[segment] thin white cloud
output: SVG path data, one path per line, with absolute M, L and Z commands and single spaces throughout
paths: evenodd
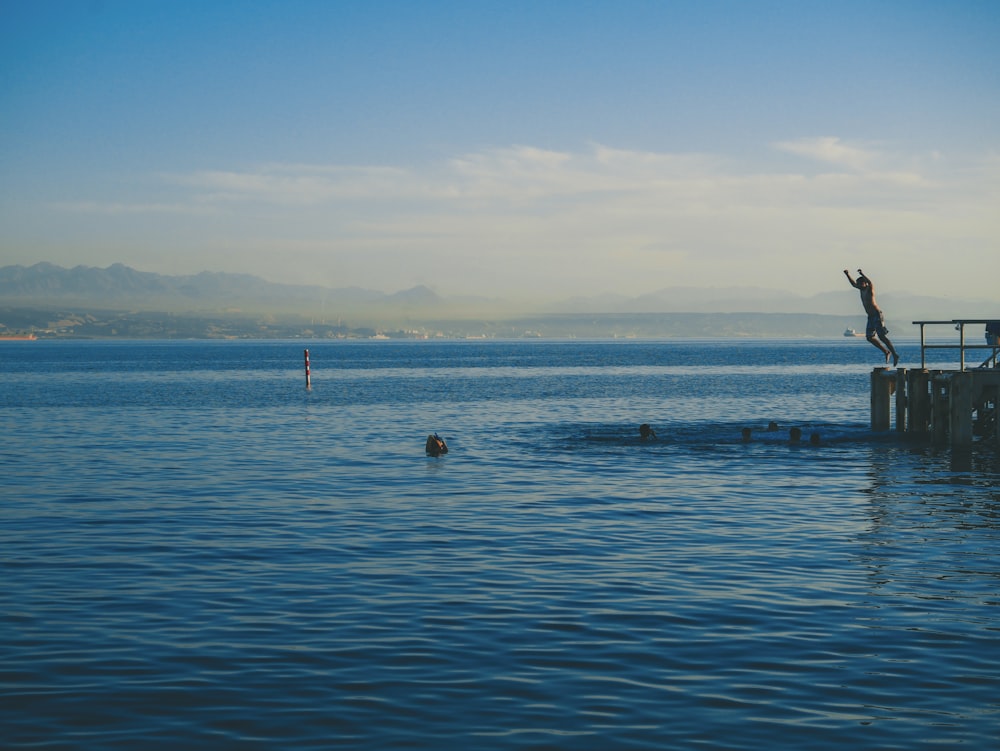
M 871 150 L 844 143 L 838 137 L 819 137 L 815 138 L 805 138 L 789 141 L 779 142 L 774 145 L 776 149 L 810 159 L 859 172 L 864 172 L 870 170 L 873 163 L 878 160 L 879 155 Z
M 160 214 L 206 214 L 211 213 L 210 209 L 193 205 L 187 202 L 177 203 L 162 203 L 140 202 L 130 203 L 122 202 L 73 201 L 53 203 L 52 207 L 61 211 L 84 214 L 96 214 L 112 216 L 127 215 Z
M 194 190 L 194 198 L 200 202 L 231 202 L 248 201 L 287 205 L 312 205 L 344 198 L 376 197 L 399 194 L 399 186 L 411 182 L 407 170 L 399 168 L 374 167 L 326 166 L 292 164 L 284 165 L 266 165 L 254 171 L 235 171 L 207 170 L 184 175 L 167 176 L 165 180 Z
M 597 145 L 586 151 L 573 153 L 518 146 L 461 155 L 421 170 L 408 167 L 271 164 L 247 171 L 205 170 L 183 175 L 164 175 L 165 181 L 188 190 L 190 200 L 200 203 L 255 203 L 310 206 L 353 199 L 368 199 L 379 202 L 403 200 L 435 201 L 488 200 L 517 203 L 591 193 L 618 194 L 696 184 L 708 175 L 719 172 L 721 160 L 700 155 L 647 153 L 613 149 Z
M 639 152 L 611 148 L 598 144 L 579 152 L 563 152 L 520 146 L 462 155 L 428 167 L 270 164 L 249 170 L 206 170 L 185 174 L 161 176 L 164 182 L 182 191 L 177 201 L 164 204 L 84 201 L 64 206 L 70 210 L 109 213 L 176 212 L 213 205 L 249 204 L 312 207 L 358 200 L 390 207 L 399 201 L 416 201 L 445 206 L 471 201 L 503 211 L 514 205 L 575 200 L 608 203 L 620 198 L 646 203 L 668 201 L 659 209 L 669 211 L 679 206 L 691 209 L 712 204 L 751 205 L 787 199 L 797 204 L 812 198 L 823 201 L 866 193 L 884 183 L 917 191 L 933 188 L 933 181 L 918 172 L 888 163 L 884 156 L 825 137 L 777 144 L 775 148 L 845 168 L 816 175 L 793 172 L 747 172 L 731 161 L 712 155 Z
M 378 288 L 399 288 L 433 277 L 444 289 L 490 291 L 537 289 L 538 294 L 558 290 L 648 291 L 669 282 L 700 285 L 747 283 L 773 286 L 776 270 L 801 292 L 830 288 L 828 268 L 843 269 L 848 257 L 883 259 L 911 290 L 926 287 L 927 271 L 946 249 L 956 265 L 983 270 L 983 252 L 1000 244 L 1000 221 L 995 210 L 1000 178 L 1000 159 L 993 155 L 962 165 L 942 154 L 898 155 L 831 139 L 805 139 L 778 144 L 779 149 L 826 165 L 820 172 L 789 168 L 787 160 L 763 170 L 717 155 L 631 151 L 595 144 L 579 151 L 556 151 L 524 146 L 484 150 L 421 166 L 270 164 L 247 170 L 206 170 L 164 177 L 162 191 L 172 191 L 169 203 L 81 202 L 63 208 L 106 215 L 200 213 L 205 217 L 185 228 L 193 247 L 243 248 L 248 259 L 276 256 L 275 274 L 290 266 L 282 259 L 299 253 L 304 268 L 327 263 L 351 272 L 349 283 Z M 179 227 L 170 227 L 172 242 L 178 242 Z M 1000 274 L 997 260 L 985 262 Z

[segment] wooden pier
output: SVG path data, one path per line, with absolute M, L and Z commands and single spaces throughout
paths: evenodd
M 967 325 L 984 325 L 997 319 L 956 319 L 948 321 L 914 321 L 920 328 L 921 350 L 921 367 L 917 369 L 898 368 L 892 371 L 882 367 L 874 369 L 871 378 L 871 427 L 874 432 L 891 430 L 894 411 L 896 432 L 928 436 L 935 445 L 971 446 L 975 440 L 986 441 L 1000 448 L 1000 341 L 994 337 L 993 343 L 971 344 L 966 342 L 965 329 Z M 931 349 L 958 349 L 960 367 L 955 370 L 926 368 L 926 352 Z M 925 327 L 946 325 L 959 332 L 958 344 L 928 344 L 925 337 Z M 967 354 L 988 351 L 988 356 L 977 366 L 967 367 Z

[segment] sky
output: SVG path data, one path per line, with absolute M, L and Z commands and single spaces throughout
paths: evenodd
M 843 268 L 864 268 L 880 290 L 1000 302 L 1000 1 L 991 0 L 735 1 L 573 0 L 419 2 L 267 0 L 0 0 L 0 266 L 48 261 L 62 266 L 123 264 L 166 275 L 218 271 L 249 273 L 276 282 L 397 291 L 424 284 L 443 295 L 477 295 L 529 301 L 610 294 L 636 296 L 675 286 L 707 288 L 754 286 L 808 295 L 844 288 Z

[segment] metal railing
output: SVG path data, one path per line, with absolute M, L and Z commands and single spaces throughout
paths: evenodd
M 971 350 L 988 350 L 989 354 L 978 368 L 998 367 L 998 359 L 1000 359 L 1000 344 L 996 341 L 992 344 L 967 344 L 965 338 L 965 326 L 970 325 L 982 325 L 996 323 L 999 319 L 955 319 L 943 321 L 913 321 L 912 324 L 920 326 L 921 364 L 921 370 L 926 368 L 925 350 L 934 349 L 959 349 L 960 367 L 961 372 L 966 370 L 966 351 Z M 925 336 L 925 327 L 931 325 L 946 325 L 951 326 L 959 332 L 959 344 L 927 344 Z

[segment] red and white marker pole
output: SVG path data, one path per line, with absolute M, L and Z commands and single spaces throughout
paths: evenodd
M 304 353 L 305 374 L 306 384 L 306 388 L 311 390 L 311 378 L 310 369 L 309 350 L 305 348 Z

